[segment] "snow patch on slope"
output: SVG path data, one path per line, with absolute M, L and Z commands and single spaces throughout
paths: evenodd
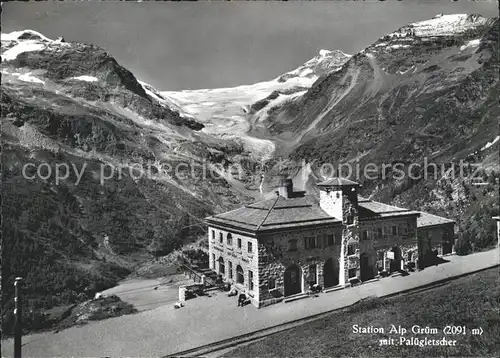
M 419 22 L 412 24 L 415 32 L 415 36 L 441 36 L 452 35 L 464 32 L 479 25 L 484 24 L 488 21 L 488 19 L 480 16 L 464 14 L 453 14 L 449 15 L 439 15 L 429 20 Z
M 46 83 L 42 80 L 36 77 L 31 75 L 30 73 L 26 73 L 19 76 L 19 80 L 26 82 L 37 83 L 44 84 Z
M 2 62 L 7 61 L 11 61 L 17 58 L 18 55 L 25 52 L 39 51 L 45 48 L 45 45 L 36 40 L 26 40 L 19 43 L 7 50 L 2 54 Z
M 15 41 L 20 39 L 18 38 L 24 35 L 28 35 L 38 39 L 38 41 L 42 41 L 51 42 L 53 41 L 40 33 L 36 31 L 28 29 L 24 30 L 18 31 L 14 31 L 9 33 L 1 33 L 0 36 L 1 41 Z
M 475 47 L 479 46 L 480 42 L 480 39 L 476 39 L 469 41 L 464 45 L 463 44 L 460 48 L 460 51 L 462 51 L 468 48 Z
M 496 136 L 492 142 L 488 142 L 486 145 L 481 148 L 481 151 L 483 151 L 489 148 L 494 145 L 494 144 L 500 140 L 500 136 Z
M 399 29 L 399 30 L 387 35 L 391 38 L 395 37 L 400 38 L 404 38 L 410 36 L 424 37 L 445 36 L 451 36 L 463 33 L 478 26 L 486 24 L 490 19 L 474 14 L 447 14 L 449 15 L 437 14 L 433 19 L 413 23 Z
M 352 56 L 344 53 L 338 50 L 332 51 L 322 49 L 317 56 L 309 60 L 305 63 L 294 70 L 286 73 L 278 78 L 278 81 L 283 82 L 289 81 L 295 77 L 310 77 L 314 81 L 322 74 L 326 72 L 331 72 L 339 70 L 344 63 Z
M 392 45 L 385 48 L 390 49 L 395 49 L 408 48 L 412 46 L 408 45 L 394 44 L 396 45 Z
M 98 78 L 94 77 L 95 76 L 81 75 L 83 76 L 73 77 L 71 78 L 73 79 L 82 81 L 91 82 L 95 82 L 99 81 Z
M 27 52 L 34 52 L 46 49 L 54 49 L 60 46 L 72 46 L 68 43 L 62 42 L 62 38 L 54 41 L 34 30 L 23 30 L 21 31 L 16 31 L 9 33 L 1 33 L 0 35 L 2 43 L 2 50 L 6 49 L 2 54 L 2 62 L 15 60 L 19 54 Z

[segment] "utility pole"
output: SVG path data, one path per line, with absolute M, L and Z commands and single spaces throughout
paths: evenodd
M 14 349 L 14 358 L 21 358 L 22 326 L 22 310 L 21 293 L 20 291 L 22 283 L 22 278 L 17 276 L 14 283 L 15 293 L 15 307 L 14 311 L 15 319 L 15 326 Z

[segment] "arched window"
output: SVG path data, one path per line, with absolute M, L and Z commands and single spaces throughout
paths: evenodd
M 231 233 L 228 233 L 227 236 L 227 245 L 232 245 L 232 237 Z
M 223 275 L 225 274 L 225 269 L 224 260 L 222 256 L 218 258 L 219 266 L 219 273 Z
M 242 267 L 239 264 L 236 268 L 236 282 L 240 284 L 244 284 L 244 275 Z

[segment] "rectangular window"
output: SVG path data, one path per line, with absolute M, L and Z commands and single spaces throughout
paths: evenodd
M 212 268 L 215 269 L 216 263 L 215 254 L 212 254 Z
M 227 235 L 227 245 L 232 245 L 232 236 L 229 232 Z
M 222 257 L 220 257 L 219 260 L 219 272 L 223 277 L 225 274 L 225 268 L 224 261 Z
M 219 233 L 219 241 L 222 245 L 223 241 L 223 234 L 221 233 Z
M 249 241 L 247 245 L 248 253 L 252 253 L 253 251 L 253 247 L 252 242 Z
M 308 283 L 312 285 L 317 283 L 317 266 L 314 264 L 309 266 L 309 274 Z
M 316 238 L 314 237 L 309 237 L 307 238 L 306 239 L 306 249 L 312 249 L 316 248 Z
M 213 230 L 211 230 L 211 239 L 214 240 L 215 240 L 215 231 Z
M 392 233 L 393 235 L 397 235 L 397 226 L 392 226 Z
M 297 240 L 293 239 L 288 241 L 288 251 L 297 251 Z
M 237 245 L 238 249 L 241 249 L 242 245 L 242 241 L 241 238 L 237 238 Z
M 269 278 L 268 284 L 268 288 L 269 290 L 277 288 L 276 287 L 276 282 L 274 278 Z
M 378 234 L 378 238 L 380 239 L 383 238 L 383 232 L 382 228 L 378 228 L 377 230 Z
M 354 245 L 348 245 L 347 255 L 353 255 L 355 254 L 355 250 Z
M 316 247 L 319 248 L 327 246 L 325 244 L 326 241 L 324 240 L 326 239 L 325 235 L 320 235 L 316 237 Z
M 349 278 L 353 278 L 356 277 L 356 270 L 355 268 L 353 269 L 349 269 L 348 272 L 348 276 Z
M 254 290 L 253 273 L 252 271 L 248 271 L 249 287 L 249 288 L 252 292 Z
M 328 234 L 327 240 L 328 246 L 333 246 L 335 242 L 334 237 L 333 233 L 332 235 L 331 233 L 329 236 Z
M 232 263 L 233 262 L 229 261 L 228 262 L 229 278 L 232 279 L 233 277 L 233 272 Z
M 363 231 L 363 240 L 368 240 L 368 233 L 365 229 L 365 231 Z

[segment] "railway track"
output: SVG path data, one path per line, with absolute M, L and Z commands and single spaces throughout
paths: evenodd
M 381 299 L 402 296 L 412 293 L 417 293 L 427 291 L 445 285 L 450 282 L 459 278 L 500 266 L 499 264 L 457 276 L 440 280 L 417 287 L 394 293 L 389 294 L 382 296 L 371 296 L 357 301 L 350 305 L 320 313 L 270 327 L 233 337 L 193 348 L 168 355 L 162 356 L 162 358 L 185 357 L 197 357 L 210 355 L 214 357 L 217 352 L 221 353 L 228 350 L 236 347 L 242 345 L 265 338 L 274 334 L 286 331 L 306 323 L 319 319 L 324 318 L 334 313 L 349 309 L 359 303 L 370 299 L 377 298 Z

